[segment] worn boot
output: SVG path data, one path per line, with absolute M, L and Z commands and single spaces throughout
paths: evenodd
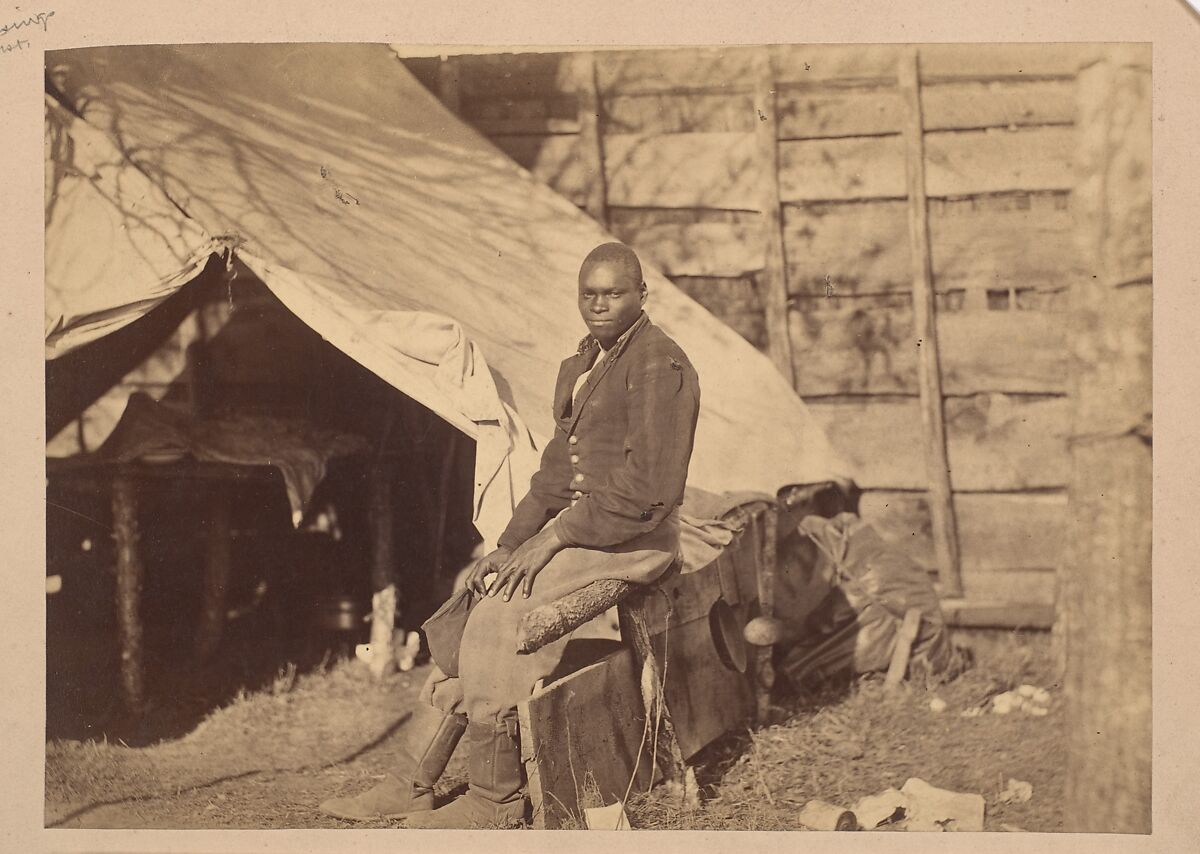
M 412 828 L 460 829 L 479 828 L 500 828 L 518 824 L 525 819 L 527 801 L 522 790 L 523 767 L 519 748 L 517 718 L 513 715 L 498 722 L 470 723 L 467 728 L 469 751 L 469 792 L 447 805 L 432 812 L 413 814 L 406 825 Z
M 404 762 L 395 775 L 390 774 L 378 785 L 358 796 L 336 798 L 325 801 L 317 807 L 321 812 L 342 819 L 359 821 L 406 818 L 423 811 L 430 812 L 433 808 L 433 787 L 448 763 L 467 725 L 466 716 L 462 714 L 447 714 L 431 705 L 418 701 L 404 727 L 403 739 Z

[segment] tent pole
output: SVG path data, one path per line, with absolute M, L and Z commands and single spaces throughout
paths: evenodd
M 135 717 L 141 716 L 144 702 L 142 624 L 140 618 L 140 608 L 143 568 L 138 549 L 139 541 L 136 486 L 132 478 L 117 474 L 112 483 L 112 509 L 117 571 L 116 598 L 120 654 L 120 667 L 123 698 L 127 710 Z
M 206 540 L 207 548 L 202 610 L 200 624 L 196 640 L 196 658 L 199 663 L 204 663 L 212 657 L 220 643 L 224 628 L 226 607 L 226 594 L 231 567 L 231 522 L 230 491 L 227 483 L 218 481 L 209 485 Z
M 918 350 L 918 382 L 933 538 L 942 595 L 951 598 L 962 597 L 958 535 L 953 506 L 945 430 L 928 225 L 923 143 L 923 125 L 919 94 L 919 55 L 913 48 L 901 54 L 898 71 L 899 86 L 906 105 L 904 135 L 906 146 L 909 239 L 913 270 L 913 291 L 914 333 Z
M 369 666 L 372 675 L 379 680 L 397 669 L 392 643 L 395 621 L 397 597 L 394 544 L 394 521 L 392 501 L 392 467 L 387 459 L 377 459 L 370 470 L 368 480 L 369 504 L 369 521 L 372 545 L 371 581 L 373 595 L 370 637 L 371 656 Z

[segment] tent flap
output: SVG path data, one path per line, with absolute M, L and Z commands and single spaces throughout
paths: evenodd
M 75 105 L 83 121 L 54 104 L 47 111 L 48 136 L 61 125 L 90 146 L 93 181 L 57 173 L 47 201 L 47 311 L 63 347 L 76 344 L 60 335 L 85 315 L 142 305 L 171 291 L 214 245 L 212 235 L 228 243 L 298 317 L 343 351 L 477 440 L 476 523 L 486 541 L 494 541 L 523 492 L 553 425 L 550 399 L 558 365 L 586 331 L 576 309 L 574 289 L 579 262 L 596 244 L 612 239 L 598 224 L 531 176 L 443 107 L 383 45 L 256 44 L 95 48 L 56 52 L 47 58 L 65 102 Z M 702 410 L 688 483 L 711 492 L 754 490 L 773 494 L 785 485 L 844 478 L 846 469 L 791 387 L 764 355 L 649 268 L 649 315 L 688 352 L 701 377 Z

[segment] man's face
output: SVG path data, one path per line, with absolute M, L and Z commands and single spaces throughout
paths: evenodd
M 580 273 L 578 296 L 581 315 L 591 334 L 607 349 L 637 320 L 645 299 L 641 283 L 615 265 L 602 263 Z

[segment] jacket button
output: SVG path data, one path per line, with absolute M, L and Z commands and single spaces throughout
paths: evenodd
M 575 491 L 573 495 L 574 500 L 578 500 L 583 497 L 583 493 L 580 491 Z
M 584 479 L 583 473 L 577 473 L 573 479 L 575 483 L 581 483 Z
M 569 444 L 574 445 L 578 444 L 578 436 L 573 434 L 568 439 Z
M 649 521 L 652 517 L 652 513 L 648 510 L 643 510 L 640 514 L 640 520 L 644 522 Z
M 569 457 L 572 464 L 578 464 L 580 459 L 577 454 L 573 454 Z

